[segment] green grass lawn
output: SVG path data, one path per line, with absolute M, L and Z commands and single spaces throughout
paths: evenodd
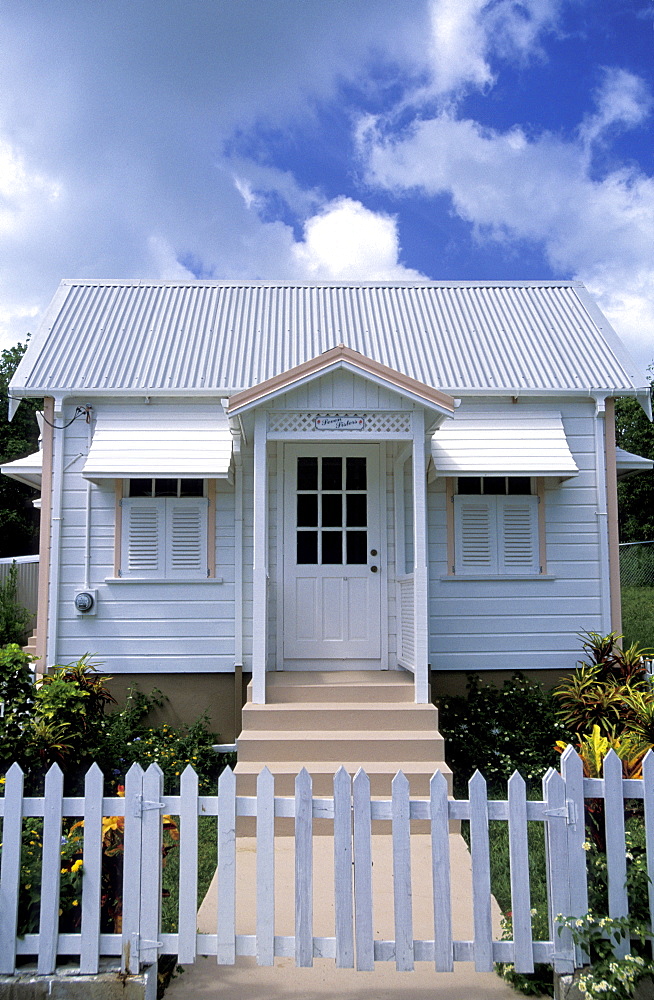
M 635 642 L 638 646 L 654 649 L 654 587 L 622 587 L 622 610 L 624 641 L 625 646 Z
M 198 908 L 206 893 L 216 868 L 217 858 L 217 820 L 215 816 L 199 816 L 198 852 Z M 179 898 L 179 848 L 173 848 L 167 856 L 163 874 L 163 888 L 170 894 L 164 898 L 162 905 L 162 931 L 174 934 L 178 929 L 177 925 Z M 174 817 L 177 822 L 179 817 Z

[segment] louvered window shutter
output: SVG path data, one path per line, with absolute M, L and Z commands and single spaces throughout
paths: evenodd
M 165 533 L 166 500 L 162 498 L 127 498 L 122 501 L 123 517 L 121 567 L 122 574 L 150 578 L 159 578 L 165 575 Z
M 498 496 L 498 547 L 500 572 L 511 574 L 538 573 L 540 568 L 538 520 L 538 496 L 522 496 L 518 497 Z
M 455 511 L 455 537 L 456 573 L 496 574 L 498 570 L 497 535 L 496 524 L 496 496 L 479 496 L 458 495 L 454 497 Z
M 207 520 L 208 500 L 204 498 L 168 498 L 167 503 L 167 542 L 166 577 L 171 578 L 207 577 Z

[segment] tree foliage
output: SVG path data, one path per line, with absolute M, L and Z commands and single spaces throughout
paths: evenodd
M 622 542 L 645 541 L 654 540 L 654 472 L 642 472 L 628 477 L 618 484 L 618 494 L 620 537 Z M 631 397 L 616 401 L 616 439 L 618 446 L 632 453 L 654 460 L 654 425 L 647 418 L 639 402 Z M 649 367 L 650 384 L 654 393 L 654 366 Z
M 8 389 L 9 383 L 26 349 L 27 344 L 18 344 L 0 353 L 0 462 L 10 462 L 36 451 L 38 444 L 38 427 L 34 413 L 42 407 L 42 400 L 23 400 L 12 421 L 8 421 Z M 0 476 L 0 557 L 33 554 L 38 553 L 38 516 L 31 502 L 38 496 L 37 491 L 5 476 Z

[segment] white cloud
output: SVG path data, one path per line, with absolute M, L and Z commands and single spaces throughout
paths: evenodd
M 462 91 L 470 88 L 484 90 L 495 82 L 495 73 L 491 65 L 493 56 L 520 62 L 544 56 L 540 41 L 542 34 L 555 30 L 563 0 L 469 0 L 432 0 L 430 9 L 431 25 L 427 63 L 430 83 L 413 98 L 424 99 L 429 93 L 439 96 L 455 97 Z
M 37 206 L 50 205 L 57 201 L 61 195 L 61 184 L 30 167 L 27 163 L 23 154 L 5 138 L 0 137 L 0 234 L 11 232 L 26 222 L 26 217 L 32 214 Z
M 406 268 L 399 263 L 400 249 L 397 220 L 390 216 L 369 210 L 359 202 L 346 198 L 340 198 L 326 205 L 322 211 L 308 219 L 304 226 L 304 240 L 293 244 L 291 251 L 299 275 L 311 280 L 407 280 L 424 277 L 416 271 Z
M 624 69 L 611 67 L 605 68 L 602 83 L 595 95 L 597 110 L 595 114 L 588 116 L 580 126 L 580 137 L 589 144 L 604 136 L 607 130 L 617 126 L 627 128 L 639 125 L 648 115 L 652 106 L 652 97 L 642 79 Z
M 577 138 L 567 139 L 547 132 L 532 138 L 518 127 L 504 132 L 482 128 L 478 123 L 444 113 L 427 120 L 416 120 L 411 129 L 396 135 L 383 120 L 361 119 L 356 136 L 369 182 L 394 194 L 449 195 L 455 214 L 471 224 L 477 239 L 493 242 L 527 240 L 541 245 L 555 273 L 584 280 L 645 365 L 654 351 L 654 262 L 651 249 L 654 229 L 654 179 L 634 167 L 616 169 L 595 178 L 587 147 L 615 123 L 623 126 L 642 122 L 651 102 L 642 82 L 628 73 L 606 72 L 596 113 L 585 120 Z

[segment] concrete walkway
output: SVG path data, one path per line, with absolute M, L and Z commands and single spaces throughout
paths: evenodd
M 516 1000 L 520 996 L 494 973 L 476 973 L 471 963 L 455 963 L 455 972 L 436 974 L 432 963 L 417 963 L 414 972 L 396 972 L 394 962 L 378 962 L 373 973 L 336 968 L 332 959 L 315 959 L 313 968 L 296 968 L 292 958 L 276 958 L 274 967 L 258 967 L 253 958 L 241 958 L 231 967 L 217 966 L 215 958 L 200 958 L 172 983 L 166 993 L 167 1000 L 206 1000 L 217 997 L 221 1000 L 330 1000 L 344 996 L 352 1000 Z M 433 939 L 430 839 L 426 834 L 411 835 L 414 939 Z M 373 835 L 373 889 L 375 937 L 386 940 L 394 938 L 391 838 L 386 835 Z M 314 837 L 314 936 L 334 936 L 333 880 L 333 843 L 331 837 Z M 452 862 L 453 932 L 456 939 L 472 938 L 472 904 L 470 857 L 461 835 L 452 834 L 449 839 Z M 294 863 L 293 838 L 276 838 L 276 934 L 293 935 L 294 918 Z M 252 935 L 255 929 L 255 839 L 239 838 L 237 842 L 237 932 Z M 198 931 L 215 934 L 216 888 L 214 881 L 198 913 Z M 493 920 L 498 934 L 500 918 L 498 906 L 493 902 Z

